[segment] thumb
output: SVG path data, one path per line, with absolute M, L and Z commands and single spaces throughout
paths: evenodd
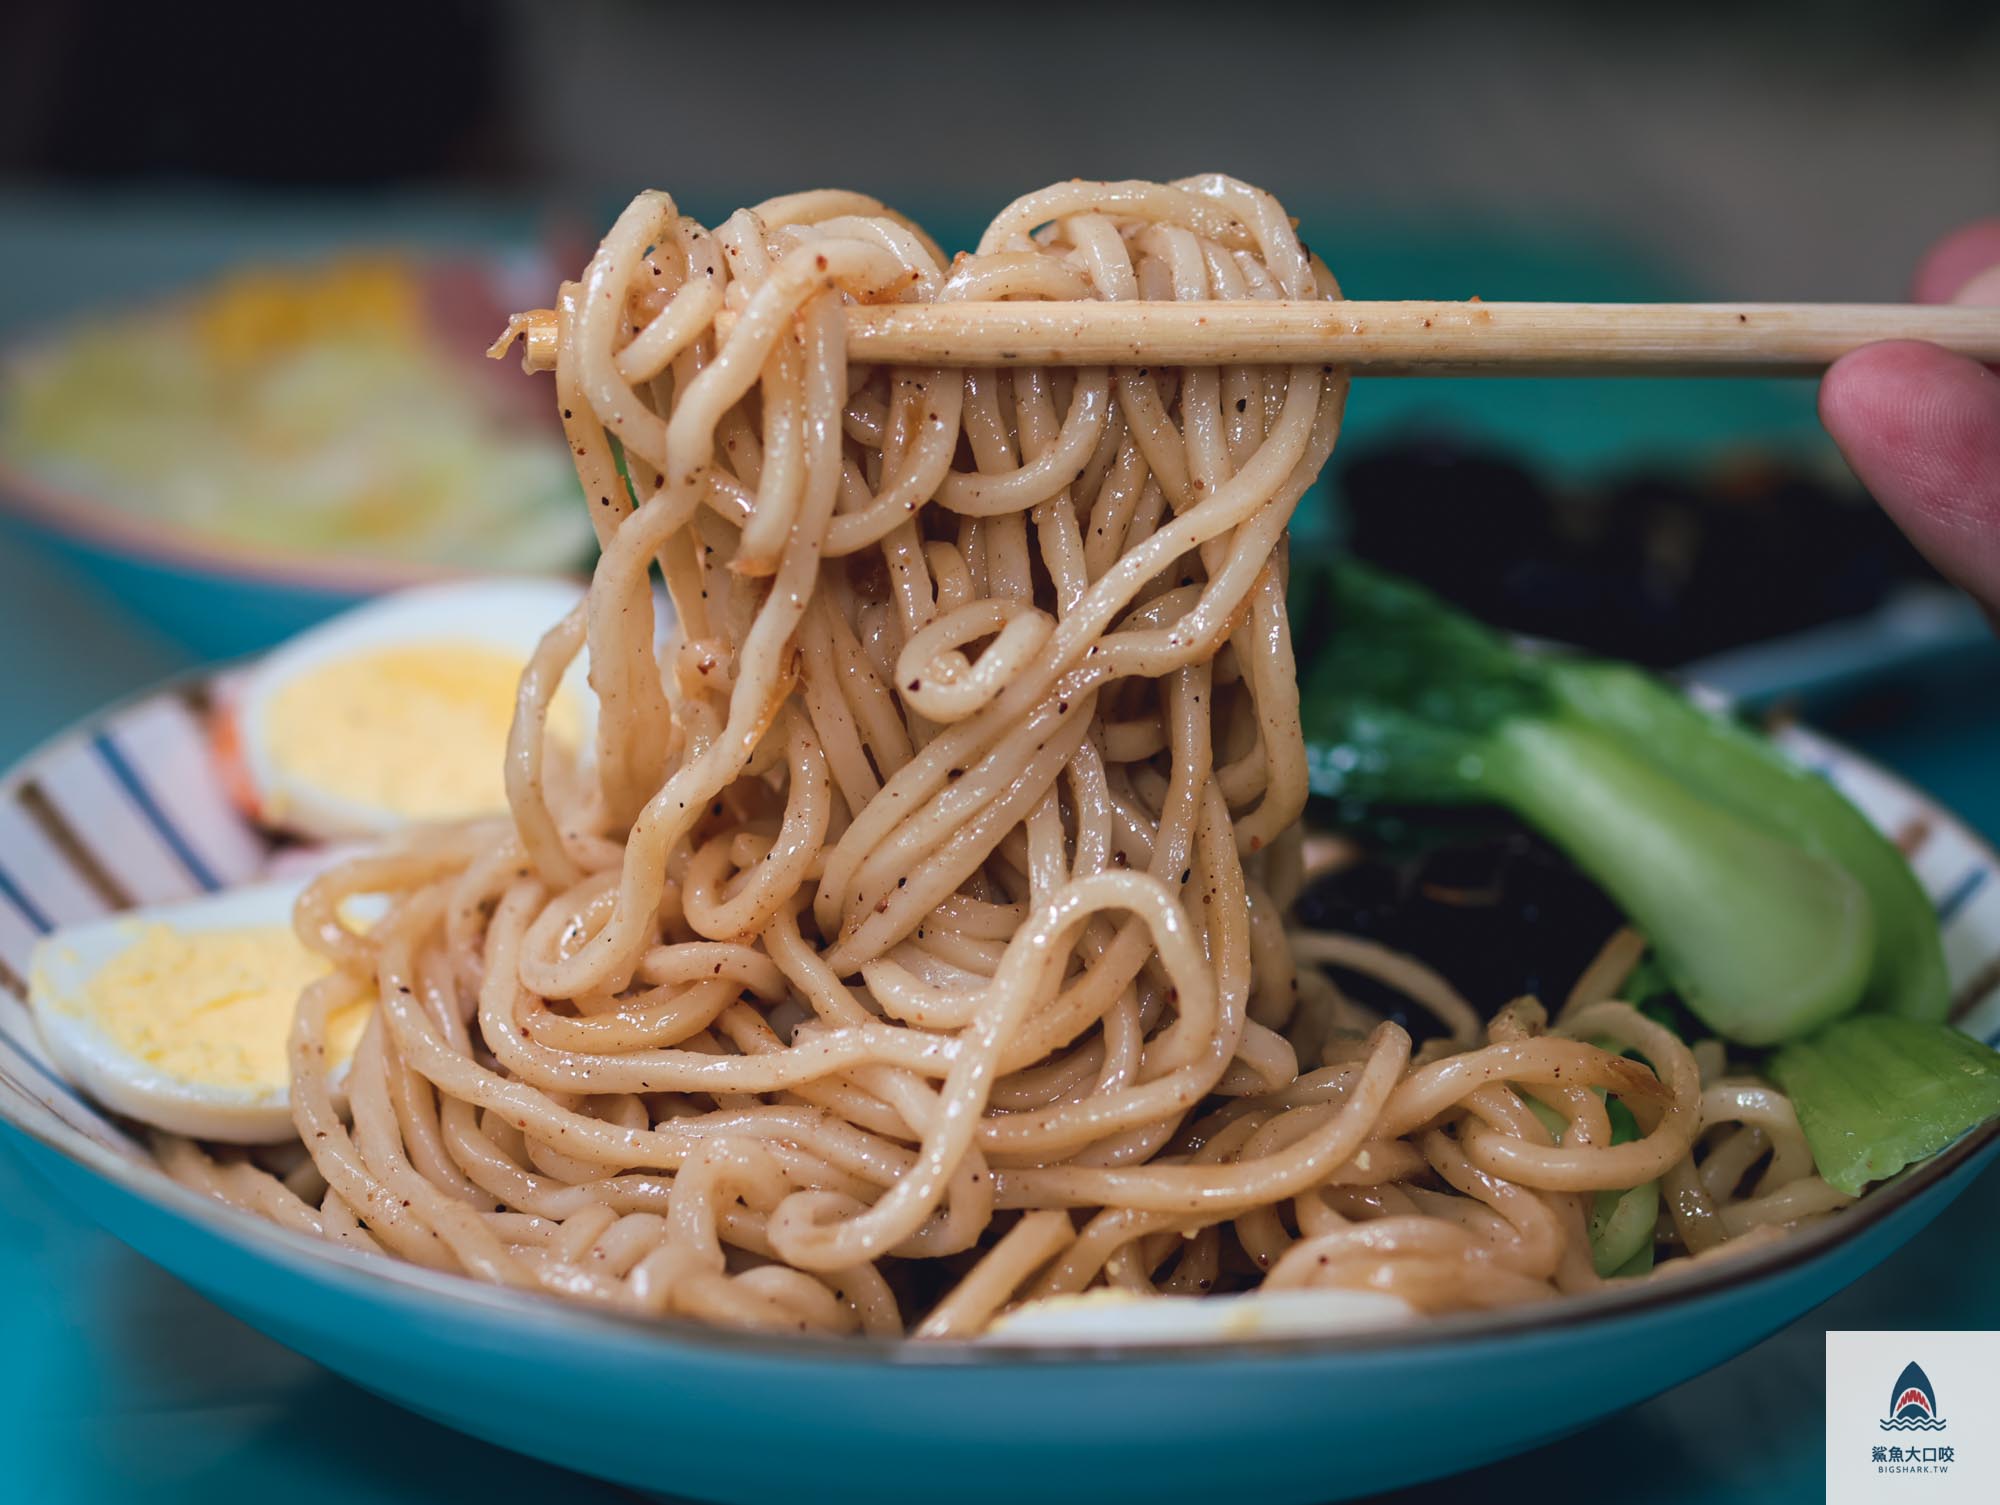
M 1889 342 L 1855 351 L 1834 364 L 1821 385 L 1820 419 L 1861 482 L 1939 571 L 1974 597 L 2000 622 L 2000 376 L 1973 362 L 1918 342 Z M 1955 267 L 1959 302 L 2000 302 L 2000 265 Z M 1928 274 L 1924 291 L 1939 295 L 1946 291 Z M 2000 257 L 2000 243 L 1991 243 L 1991 252 Z

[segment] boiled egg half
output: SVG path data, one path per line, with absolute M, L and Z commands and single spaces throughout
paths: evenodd
M 504 760 L 520 675 L 543 634 L 580 600 L 581 586 L 558 580 L 520 579 L 479 581 L 413 589 L 366 604 L 299 635 L 258 663 L 226 705 L 218 724 L 218 751 L 260 823 L 308 838 L 334 840 L 389 833 L 413 825 L 502 813 L 506 808 Z M 549 704 L 549 778 L 571 777 L 587 758 L 596 719 L 581 653 Z
M 307 985 L 327 975 L 331 965 L 298 940 L 289 921 L 300 883 L 250 887 L 59 929 L 38 944 L 31 961 L 30 1001 L 42 1040 L 59 1069 L 102 1104 L 130 1118 L 192 1138 L 247 1144 L 280 1142 L 292 1137 L 287 1043 L 298 998 Z M 328 1057 L 336 1081 L 343 1078 L 372 1006 L 360 1002 L 337 1011 L 328 1024 Z
M 1195 1297 L 1154 1297 L 1116 1289 L 1100 1289 L 1079 1294 L 1029 1301 L 992 1321 L 984 1341 L 1003 1344 L 1151 1345 L 1333 1335 L 1378 1330 L 1407 1323 L 1417 1314 L 1409 1304 L 1395 1295 L 1370 1290 L 1306 1289 Z

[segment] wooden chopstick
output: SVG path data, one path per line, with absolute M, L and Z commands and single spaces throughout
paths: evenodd
M 848 351 L 859 362 L 920 366 L 1274 364 L 1328 363 L 1376 376 L 1687 375 L 1815 375 L 1848 351 L 1883 340 L 1919 339 L 1983 362 L 2000 362 L 2000 308 L 1885 304 L 1620 304 L 1426 301 L 1244 302 L 1003 302 L 857 306 L 848 311 Z M 539 310 L 517 316 L 490 354 L 501 355 L 517 334 L 525 338 L 524 368 L 552 369 L 557 338 L 554 312 Z

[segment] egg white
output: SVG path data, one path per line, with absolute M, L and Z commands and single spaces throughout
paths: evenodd
M 185 936 L 208 931 L 287 927 L 302 882 L 248 886 L 179 904 L 137 910 L 99 921 L 63 927 L 39 942 L 31 958 L 30 1005 L 44 1046 L 64 1075 L 104 1106 L 124 1116 L 187 1137 L 241 1144 L 278 1143 L 294 1137 L 288 1089 L 258 1091 L 188 1080 L 128 1054 L 95 1017 L 91 983 L 103 968 L 156 924 Z M 333 1073 L 337 1090 L 348 1067 L 343 1061 Z
M 245 680 L 237 706 L 237 742 L 248 783 L 261 812 L 283 812 L 274 823 L 305 837 L 328 840 L 389 834 L 412 824 L 403 813 L 362 803 L 301 776 L 272 753 L 271 714 L 274 700 L 286 685 L 330 663 L 384 650 L 434 643 L 469 643 L 488 647 L 526 661 L 546 632 L 581 599 L 582 587 L 572 581 L 520 578 L 483 580 L 424 587 L 392 594 L 350 610 L 295 637 L 259 662 Z M 587 651 L 569 668 L 561 693 L 578 707 L 585 755 L 595 734 L 596 702 L 587 684 Z
M 1147 1297 L 1113 1288 L 1028 1302 L 992 1322 L 984 1341 L 1002 1344 L 1082 1344 L 1137 1345 L 1331 1335 L 1379 1330 L 1411 1321 L 1417 1314 L 1407 1302 L 1392 1294 L 1363 1290 L 1291 1290 L 1196 1297 Z

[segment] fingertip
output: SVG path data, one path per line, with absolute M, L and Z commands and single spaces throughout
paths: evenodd
M 1920 262 L 1913 284 L 1913 298 L 1923 303 L 1948 303 L 1957 299 L 1980 274 L 2000 267 L 2000 217 L 1989 217 L 1966 225 L 1938 242 Z
M 1822 423 L 1854 464 L 1850 443 L 1869 453 L 1883 445 L 1911 440 L 1915 407 L 1926 382 L 1936 380 L 1952 364 L 1966 364 L 1935 346 L 1915 341 L 1892 341 L 1869 345 L 1839 358 L 1828 370 L 1819 389 L 1819 411 Z
M 1821 385 L 1821 420 L 1861 482 L 1941 571 L 1987 603 L 2000 603 L 2000 379 L 1980 365 L 1921 342 L 1888 342 L 1854 351 L 1832 365 Z
M 1986 307 L 2000 306 L 2000 262 L 1973 277 L 1958 290 L 1953 299 L 1954 303 L 1967 306 Z

